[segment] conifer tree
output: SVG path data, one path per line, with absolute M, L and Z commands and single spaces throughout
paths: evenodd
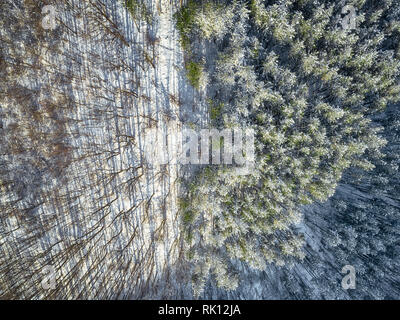
M 195 290 L 199 295 L 209 269 L 219 285 L 227 272 L 218 266 L 222 260 L 228 266 L 242 260 L 254 269 L 265 270 L 267 262 L 278 265 L 293 264 L 293 259 L 304 259 L 302 236 L 296 234 L 294 226 L 302 220 L 300 209 L 303 205 L 325 201 L 333 195 L 347 168 L 374 169 L 372 158 L 382 156 L 381 149 L 386 143 L 381 134 L 382 128 L 372 122 L 371 116 L 386 107 L 387 103 L 399 100 L 400 87 L 398 83 L 399 69 L 398 15 L 399 5 L 392 1 L 313 1 L 306 0 L 266 1 L 259 0 L 239 1 L 211 1 L 191 2 L 176 17 L 188 58 L 196 61 L 205 60 L 203 71 L 210 80 L 206 92 L 214 102 L 224 106 L 212 121 L 218 128 L 247 127 L 255 130 L 257 158 L 254 170 L 248 176 L 238 176 L 231 167 L 211 167 L 202 171 L 187 189 L 182 209 L 188 256 L 196 267 L 194 271 Z M 356 12 L 353 23 L 356 29 L 347 29 L 343 23 L 342 11 L 345 5 L 352 6 Z M 225 6 L 224 13 L 215 18 L 216 6 Z M 219 24 L 224 26 L 213 31 Z

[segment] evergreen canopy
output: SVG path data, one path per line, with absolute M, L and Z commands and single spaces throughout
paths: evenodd
M 392 0 L 380 1 L 356 0 L 352 1 L 294 0 L 268 1 L 253 0 L 249 1 L 191 1 L 177 15 L 177 25 L 190 63 L 201 66 L 202 72 L 197 78 L 197 84 L 204 87 L 211 101 L 212 123 L 219 128 L 246 127 L 256 131 L 256 166 L 249 176 L 238 176 L 231 167 L 212 167 L 202 170 L 188 188 L 186 196 L 181 200 L 187 247 L 187 256 L 193 263 L 195 296 L 200 294 L 210 273 L 214 275 L 219 288 L 235 289 L 239 281 L 233 272 L 235 261 L 242 261 L 257 269 L 264 270 L 268 262 L 282 265 L 304 256 L 302 235 L 296 234 L 293 227 L 301 221 L 300 206 L 318 201 L 325 201 L 334 194 L 337 185 L 346 169 L 355 166 L 369 171 L 375 167 L 369 159 L 380 157 L 385 141 L 380 135 L 381 128 L 373 124 L 370 116 L 399 98 L 399 37 L 400 33 L 399 4 Z M 355 7 L 355 29 L 343 28 L 343 8 L 347 5 Z M 215 112 L 214 105 L 222 106 Z

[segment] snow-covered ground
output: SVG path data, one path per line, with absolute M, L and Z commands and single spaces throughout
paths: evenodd
M 134 19 L 118 0 L 86 1 L 71 0 L 57 4 L 57 29 L 53 32 L 43 30 L 46 40 L 33 50 L 38 51 L 40 68 L 29 72 L 18 79 L 20 85 L 38 92 L 37 101 L 40 106 L 47 99 L 57 103 L 67 100 L 70 104 L 61 106 L 65 124 L 64 128 L 70 148 L 69 162 L 58 177 L 46 181 L 39 187 L 40 203 L 32 212 L 36 226 L 28 225 L 24 218 L 7 215 L 1 224 L 2 267 L 12 280 L 6 280 L 0 290 L 14 290 L 14 295 L 25 298 L 168 298 L 190 296 L 190 291 L 181 283 L 190 283 L 181 277 L 187 277 L 184 267 L 177 267 L 181 250 L 177 204 L 180 171 L 176 160 L 170 165 L 153 165 L 144 150 L 153 144 L 155 152 L 160 152 L 157 141 L 148 133 L 154 130 L 178 132 L 182 127 L 182 121 L 205 118 L 198 114 L 207 110 L 198 108 L 198 94 L 188 83 L 185 76 L 183 55 L 173 16 L 181 1 L 155 0 L 146 2 L 154 13 L 153 21 L 148 25 L 143 19 Z M 45 276 L 41 270 L 48 265 L 55 267 L 56 290 L 43 290 L 41 283 Z M 9 192 L 2 196 L 2 204 L 10 204 L 21 213 L 29 205 L 25 199 L 12 203 L 16 196 Z M 44 231 L 34 236 L 31 228 L 39 228 Z M 4 108 L 14 108 L 9 100 Z M 57 37 L 55 46 L 51 44 L 53 36 Z

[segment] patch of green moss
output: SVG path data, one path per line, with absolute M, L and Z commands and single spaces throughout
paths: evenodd
M 183 221 L 185 225 L 189 225 L 190 224 L 194 221 L 195 215 L 193 211 L 189 210 L 185 211 L 185 212 L 183 216 Z
M 181 42 L 182 46 L 185 51 L 190 51 L 190 46 L 189 35 L 194 25 L 194 21 L 195 13 L 198 8 L 198 4 L 195 1 L 191 0 L 187 4 L 187 5 L 182 7 L 179 11 L 175 13 L 174 17 L 176 21 L 176 25 L 181 37 Z
M 221 116 L 224 105 L 222 102 L 217 104 L 213 100 L 209 99 L 208 101 L 209 105 L 210 115 L 210 119 L 213 121 L 217 120 L 220 116 Z
M 139 0 L 124 0 L 124 5 L 130 13 L 135 19 L 139 19 L 141 18 L 145 19 L 148 23 L 150 23 L 152 19 L 152 14 L 150 10 L 148 9 L 146 5 Z
M 186 67 L 187 75 L 189 81 L 194 88 L 199 89 L 200 85 L 200 80 L 202 76 L 203 71 L 203 67 L 201 63 L 199 63 L 191 61 L 192 62 L 188 62 L 185 67 Z

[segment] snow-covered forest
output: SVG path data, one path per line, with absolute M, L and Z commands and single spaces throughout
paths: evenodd
M 0 8 L 0 299 L 396 299 L 400 299 L 400 112 L 400 2 L 394 0 L 2 0 Z M 150 160 L 164 152 L 158 133 L 178 136 L 186 126 L 194 130 L 251 128 L 255 133 L 255 167 L 246 175 L 239 175 L 232 165 L 181 165 L 177 159 L 180 151 L 169 155 L 167 164 L 156 164 Z M 355 271 L 355 287 L 344 288 L 345 265 Z M 54 286 L 43 285 L 53 276 Z

